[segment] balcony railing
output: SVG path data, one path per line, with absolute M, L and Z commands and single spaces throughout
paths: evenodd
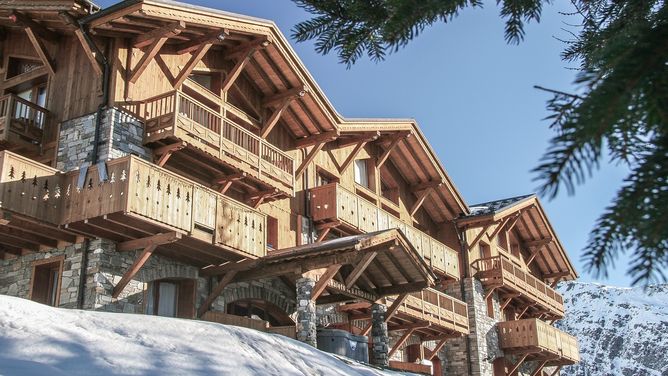
M 462 302 L 436 290 L 429 288 L 417 293 L 410 294 L 402 303 L 397 311 L 397 315 L 406 315 L 418 320 L 427 322 L 435 326 L 448 329 L 448 330 L 462 334 L 469 334 L 469 329 L 468 312 L 466 303 Z M 396 299 L 396 297 L 388 297 L 385 302 L 389 307 Z
M 43 130 L 48 119 L 49 112 L 45 109 L 31 102 L 12 94 L 10 94 L 0 97 L 0 143 L 7 145 L 8 148 L 32 147 L 36 147 L 42 143 Z
M 124 157 L 107 162 L 105 171 L 99 171 L 97 167 L 91 168 L 83 180 L 79 171 L 62 174 L 56 170 L 6 151 L 0 153 L 0 204 L 2 208 L 57 225 L 64 225 L 118 213 L 174 230 L 212 245 L 235 250 L 251 256 L 260 257 L 266 255 L 266 216 L 249 207 L 185 178 L 133 156 Z
M 119 106 L 145 120 L 145 133 L 144 142 L 148 144 L 170 138 L 178 138 L 189 143 L 227 163 L 264 181 L 270 180 L 279 183 L 277 188 L 292 195 L 294 186 L 294 160 L 278 148 L 226 117 L 180 91 L 173 91 L 142 101 L 118 104 Z
M 350 227 L 362 232 L 371 232 L 393 228 L 401 229 L 413 246 L 418 252 L 436 272 L 456 279 L 460 279 L 458 253 L 439 241 L 412 226 L 407 224 L 388 212 L 379 208 L 372 203 L 335 183 L 311 189 L 311 214 L 314 221 L 340 221 Z
M 498 323 L 499 341 L 499 346 L 508 354 L 512 353 L 516 354 L 529 353 L 539 358 L 544 357 L 551 360 L 551 365 L 562 364 L 571 364 L 579 362 L 580 357 L 576 338 L 538 319 L 523 319 L 525 320 L 508 321 Z
M 560 318 L 564 316 L 564 310 L 563 297 L 553 289 L 526 271 L 515 265 L 510 261 L 500 256 L 480 259 L 473 262 L 473 268 L 476 272 L 476 276 L 487 286 L 501 286 L 510 288 L 537 303 L 545 310 L 553 316 Z

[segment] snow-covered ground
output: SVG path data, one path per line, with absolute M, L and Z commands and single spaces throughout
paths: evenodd
M 577 337 L 582 360 L 579 364 L 563 368 L 562 375 L 567 376 L 668 376 L 668 284 L 651 286 L 646 289 L 640 288 L 623 288 L 591 283 L 570 282 L 559 286 L 559 290 L 565 297 L 566 317 L 555 324 L 561 329 Z
M 263 333 L 249 329 L 206 322 L 141 315 L 94 312 L 53 308 L 22 299 L 0 295 L 0 376 L 121 375 L 362 375 L 401 375 L 397 373 L 343 360 L 286 337 Z

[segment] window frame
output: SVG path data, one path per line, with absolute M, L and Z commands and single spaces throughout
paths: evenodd
M 31 265 L 32 267 L 29 290 L 29 299 L 34 301 L 36 284 L 35 283 L 36 273 L 42 269 L 48 267 L 50 263 L 55 266 L 48 269 L 50 272 L 56 269 L 57 275 L 57 283 L 52 288 L 56 290 L 50 294 L 48 290 L 46 296 L 51 296 L 55 291 L 55 295 L 52 302 L 40 302 L 40 303 L 49 305 L 57 308 L 60 304 L 60 301 L 62 285 L 62 279 L 65 256 L 64 255 L 60 255 L 33 261 Z

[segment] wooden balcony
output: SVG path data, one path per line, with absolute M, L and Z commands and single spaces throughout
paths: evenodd
M 215 111 L 181 91 L 174 91 L 139 102 L 118 104 L 145 121 L 144 144 L 157 149 L 174 145 L 185 145 L 183 152 L 192 154 L 190 160 L 190 170 L 201 158 L 214 158 L 213 162 L 223 171 L 227 170 L 229 174 L 245 173 L 246 178 L 261 186 L 263 190 L 275 189 L 283 196 L 294 196 L 294 160 L 278 148 L 236 123 L 229 117 L 225 117 L 219 111 Z M 214 169 L 212 179 L 217 179 Z M 224 107 L 224 102 L 219 104 Z
M 553 289 L 529 273 L 502 256 L 497 256 L 474 261 L 472 265 L 476 276 L 487 289 L 497 289 L 521 303 L 527 307 L 524 317 L 538 316 L 542 315 L 546 319 L 561 319 L 564 315 L 563 297 Z
M 48 120 L 49 112 L 45 109 L 31 102 L 11 94 L 0 97 L 0 149 L 14 151 L 23 155 L 31 156 L 35 156 L 39 155 L 43 136 L 43 130 Z
M 576 363 L 580 361 L 580 357 L 576 338 L 538 319 L 522 319 L 524 320 L 508 321 L 498 323 L 499 341 L 499 345 L 506 355 L 527 355 L 525 361 L 536 360 L 547 361 L 546 365 L 566 365 Z
M 205 266 L 229 260 L 260 257 L 266 255 L 266 216 L 249 207 L 183 177 L 133 156 L 129 156 L 107 162 L 105 171 L 100 171 L 97 166 L 89 169 L 86 175 L 79 171 L 62 174 L 58 171 L 8 152 L 2 152 L 0 199 L 3 211 L 54 225 L 69 234 L 106 238 L 120 243 L 161 234 L 174 233 L 176 241 L 157 248 L 167 255 L 194 265 Z
M 337 222 L 354 232 L 372 232 L 392 228 L 399 228 L 410 241 L 412 245 L 427 262 L 435 272 L 458 281 L 460 277 L 458 253 L 454 250 L 423 232 L 397 218 L 393 215 L 361 197 L 335 183 L 310 189 L 311 205 L 310 211 L 314 221 L 318 223 Z

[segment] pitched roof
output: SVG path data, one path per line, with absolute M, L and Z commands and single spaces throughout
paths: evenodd
M 480 216 L 484 215 L 495 214 L 511 207 L 530 198 L 535 197 L 535 194 L 528 194 L 513 197 L 490 201 L 469 206 L 471 213 L 472 214 L 465 216 L 468 217 Z

